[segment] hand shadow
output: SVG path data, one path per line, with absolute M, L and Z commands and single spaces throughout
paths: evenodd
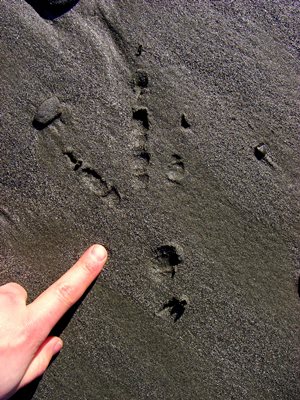
M 93 287 L 97 281 L 94 281 L 89 287 L 84 294 L 65 314 L 59 321 L 52 330 L 49 335 L 54 336 L 60 336 L 65 329 L 68 325 L 74 315 L 79 307 Z M 31 400 L 33 397 L 43 376 L 41 376 L 23 388 L 19 390 L 16 394 L 11 397 L 10 400 Z M 49 365 L 51 365 L 59 354 L 56 354 L 52 359 Z
M 56 1 L 58 2 L 52 1 L 52 2 L 48 0 L 26 0 L 28 4 L 30 4 L 41 17 L 45 19 L 52 20 L 61 16 L 73 8 L 79 1 L 80 0 L 76 0 Z

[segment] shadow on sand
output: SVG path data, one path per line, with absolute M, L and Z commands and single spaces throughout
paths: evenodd
M 80 0 L 56 0 L 58 1 L 52 0 L 26 0 L 36 11 L 41 17 L 45 19 L 52 20 L 61 16 L 67 12 L 75 6 Z

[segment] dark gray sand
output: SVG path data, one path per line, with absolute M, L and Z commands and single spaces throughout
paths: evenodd
M 300 312 L 297 280 L 300 272 L 299 233 L 300 164 L 299 155 L 299 35 L 299 1 L 135 1 L 83 0 L 56 5 L 46 1 L 39 13 L 25 0 L 0 0 L 1 138 L 1 257 L 0 284 L 13 280 L 25 285 L 32 299 L 63 273 L 86 247 L 95 242 L 104 243 L 109 250 L 110 258 L 107 268 L 86 297 L 60 326 L 65 347 L 39 383 L 32 386 L 15 398 L 42 400 L 138 400 L 149 399 L 179 400 L 277 399 L 298 400 L 300 396 L 299 329 Z

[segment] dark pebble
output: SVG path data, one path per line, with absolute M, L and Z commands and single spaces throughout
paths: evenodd
M 47 126 L 57 118 L 61 115 L 61 107 L 59 99 L 55 96 L 44 101 L 39 107 L 34 118 L 33 124 L 35 128 L 40 129 L 42 129 Z

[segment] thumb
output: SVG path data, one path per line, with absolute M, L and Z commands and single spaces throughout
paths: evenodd
M 50 336 L 42 343 L 28 367 L 17 389 L 19 389 L 28 384 L 43 374 L 47 368 L 53 356 L 59 352 L 63 346 L 63 343 L 61 339 L 57 337 Z

